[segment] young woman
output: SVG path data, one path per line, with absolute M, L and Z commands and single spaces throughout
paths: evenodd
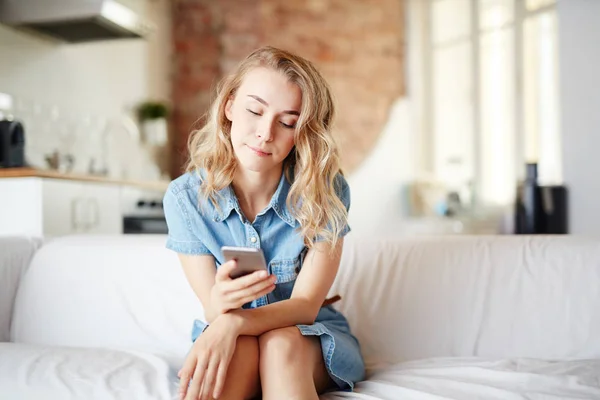
M 349 188 L 340 171 L 337 149 L 331 134 L 334 107 L 329 86 L 309 61 L 285 51 L 265 46 L 253 52 L 220 85 L 205 126 L 191 135 L 189 143 L 190 161 L 186 173 L 171 183 L 163 201 L 169 230 L 167 247 L 177 252 L 189 283 L 203 305 L 206 321 L 195 320 L 192 335 L 194 343 L 179 374 L 181 399 L 249 399 L 262 394 L 263 399 L 318 399 L 318 393 L 331 389 L 352 390 L 355 382 L 363 379 L 364 365 L 358 341 L 351 333 L 346 318 L 324 301 L 338 271 L 344 235 L 349 232 L 347 213 L 350 202 Z M 233 279 L 229 277 L 236 267 L 236 261 L 225 262 L 221 250 L 222 245 L 261 248 L 268 264 L 268 270 Z

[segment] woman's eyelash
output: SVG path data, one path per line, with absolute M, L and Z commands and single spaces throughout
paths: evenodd
M 280 122 L 280 124 L 284 127 L 288 129 L 295 129 L 295 125 L 291 125 Z M 250 109 L 246 109 L 248 112 L 256 116 L 259 116 L 262 115 L 257 112 L 255 112 Z

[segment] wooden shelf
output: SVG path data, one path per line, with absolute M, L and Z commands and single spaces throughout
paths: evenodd
M 163 191 L 166 190 L 169 183 L 168 181 L 147 181 L 125 180 L 121 180 L 107 177 L 90 175 L 66 173 L 50 170 L 42 170 L 31 168 L 0 168 L 0 178 L 13 178 L 32 177 L 58 179 L 113 184 L 139 187 L 146 189 Z

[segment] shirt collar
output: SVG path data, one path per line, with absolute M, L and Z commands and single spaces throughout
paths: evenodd
M 286 203 L 290 188 L 290 184 L 287 179 L 284 172 L 282 173 L 278 187 L 271 200 L 268 207 L 273 208 L 278 216 L 285 222 L 292 227 L 295 227 L 296 221 L 289 210 Z
M 221 190 L 217 194 L 217 203 L 218 207 L 215 208 L 214 213 L 214 222 L 220 222 L 228 218 L 231 213 L 234 209 L 238 210 L 238 211 L 241 216 L 241 213 L 237 199 L 233 190 L 230 185 Z
M 265 213 L 271 208 L 274 210 L 278 217 L 292 227 L 295 227 L 296 223 L 287 206 L 286 202 L 290 187 L 290 185 L 284 173 L 282 173 L 279 184 L 268 205 L 259 215 Z M 230 184 L 228 186 L 218 192 L 217 202 L 220 209 L 215 209 L 214 218 L 214 222 L 220 222 L 228 218 L 232 211 L 236 210 L 241 217 L 242 214 L 238 200 Z

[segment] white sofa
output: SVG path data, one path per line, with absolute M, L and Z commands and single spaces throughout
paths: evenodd
M 335 392 L 324 395 L 321 399 L 600 399 L 600 239 L 576 237 L 449 237 L 406 239 L 367 239 L 348 235 L 340 272 L 331 292 L 343 296 L 337 305 L 347 316 L 361 343 L 368 370 L 367 380 L 358 384 L 354 393 Z M 49 240 L 42 246 L 28 239 L 0 239 L 0 298 L 5 305 L 18 282 L 13 310 L 0 306 L 0 333 L 10 331 L 10 342 L 0 343 L 0 399 L 174 399 L 177 386 L 176 374 L 189 347 L 192 320 L 204 315 L 199 302 L 189 288 L 174 253 L 164 248 L 164 236 L 126 236 L 100 237 L 76 236 Z M 28 254 L 36 251 L 30 264 Z

